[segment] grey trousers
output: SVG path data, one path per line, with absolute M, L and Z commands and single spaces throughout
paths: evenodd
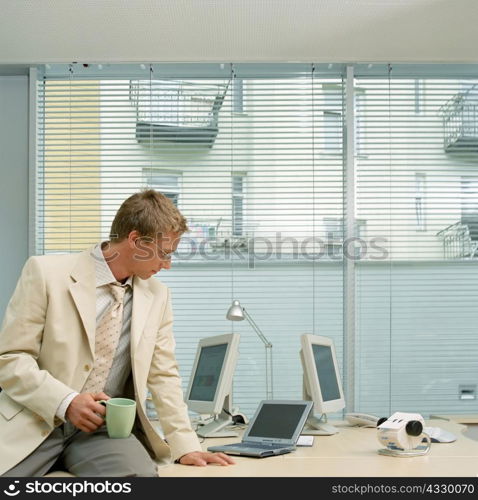
M 104 425 L 92 433 L 85 433 L 75 428 L 72 424 L 68 422 L 56 428 L 42 444 L 21 462 L 5 473 L 3 477 L 36 477 L 43 476 L 51 470 L 66 470 L 78 477 L 126 477 L 130 476 L 147 477 L 157 477 L 157 466 L 139 440 L 133 435 L 124 439 L 110 439 Z

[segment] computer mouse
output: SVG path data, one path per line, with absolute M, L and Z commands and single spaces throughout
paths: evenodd
M 232 415 L 232 420 L 234 425 L 241 424 L 246 424 L 248 423 L 247 418 L 246 416 L 240 413 L 239 413 Z

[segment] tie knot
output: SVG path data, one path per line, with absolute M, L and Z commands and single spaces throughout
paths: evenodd
M 126 287 L 122 286 L 118 283 L 111 283 L 110 285 L 110 289 L 113 296 L 116 302 L 122 303 L 124 298 L 125 290 L 126 292 Z

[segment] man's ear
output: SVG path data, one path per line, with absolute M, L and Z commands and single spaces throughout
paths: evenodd
M 128 235 L 128 243 L 131 249 L 137 247 L 139 240 L 141 237 L 140 233 L 136 230 L 132 230 Z

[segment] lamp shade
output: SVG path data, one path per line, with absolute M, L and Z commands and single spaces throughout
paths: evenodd
M 233 300 L 232 304 L 227 312 L 226 317 L 228 320 L 235 321 L 241 321 L 245 319 L 243 308 L 241 306 L 239 301 L 237 300 Z

